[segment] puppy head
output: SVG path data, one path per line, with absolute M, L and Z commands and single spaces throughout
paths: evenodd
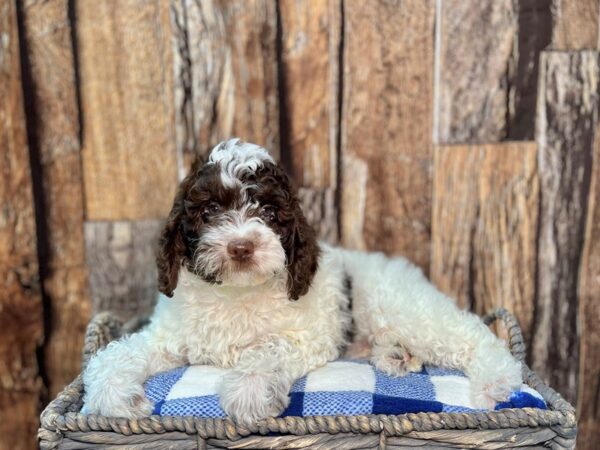
M 258 285 L 276 277 L 287 277 L 288 298 L 295 300 L 307 292 L 317 267 L 319 251 L 314 232 L 305 219 L 287 176 L 262 147 L 233 139 L 215 146 L 204 165 L 199 158 L 195 161 L 189 174 L 180 185 L 172 208 L 160 238 L 157 261 L 159 276 L 159 290 L 170 297 L 177 285 L 179 269 L 183 266 L 207 282 L 225 285 L 247 286 Z

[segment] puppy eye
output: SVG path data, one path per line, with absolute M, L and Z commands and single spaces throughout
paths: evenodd
M 261 209 L 260 213 L 260 217 L 264 220 L 269 223 L 275 223 L 277 220 L 277 210 L 274 206 L 268 205 L 266 205 Z
M 222 207 L 216 202 L 211 202 L 204 206 L 204 207 L 202 211 L 202 216 L 204 220 L 208 219 L 211 216 L 213 216 L 217 214 L 221 211 Z

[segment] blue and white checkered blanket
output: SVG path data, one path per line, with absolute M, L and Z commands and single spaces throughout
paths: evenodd
M 377 370 L 365 360 L 339 360 L 328 364 L 299 379 L 293 386 L 290 394 L 291 402 L 281 416 L 396 414 L 423 412 L 466 412 L 475 410 L 469 399 L 469 381 L 464 374 L 458 371 L 427 366 L 419 373 L 412 373 L 402 377 L 390 377 Z M 214 418 L 227 416 L 220 407 L 217 393 L 219 384 L 227 370 L 209 366 L 187 366 L 160 373 L 147 380 L 145 387 L 146 395 L 154 404 L 154 414 L 167 415 L 208 417 Z M 546 409 L 546 405 L 540 394 L 524 384 L 520 391 L 513 393 L 507 402 L 499 403 L 495 409 L 533 407 Z

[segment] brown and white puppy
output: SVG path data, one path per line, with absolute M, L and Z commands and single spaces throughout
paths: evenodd
M 289 389 L 297 378 L 339 356 L 353 319 L 356 349 L 366 350 L 375 366 L 393 376 L 420 369 L 423 362 L 463 369 L 471 378 L 473 407 L 491 407 L 521 385 L 521 367 L 505 347 L 476 316 L 458 309 L 453 301 L 435 289 L 415 266 L 401 258 L 388 258 L 380 254 L 344 250 L 317 243 L 284 172 L 262 147 L 233 139 L 215 146 L 205 165 L 198 159 L 181 185 L 161 237 L 158 259 L 160 298 L 150 325 L 140 332 L 113 343 L 91 360 L 84 373 L 85 411 L 109 416 L 138 417 L 150 414 L 153 407 L 144 396 L 143 383 L 151 374 L 185 364 L 209 364 L 231 369 L 221 382 L 220 397 L 223 409 L 238 422 L 251 426 L 259 419 L 279 415 L 287 405 Z M 347 279 L 351 280 L 353 304 L 350 312 Z
M 281 272 L 284 265 L 288 275 L 287 284 L 289 297 L 294 300 L 305 294 L 317 268 L 319 249 L 313 230 L 308 224 L 292 191 L 288 177 L 261 148 L 235 141 L 234 151 L 228 150 L 232 142 L 224 143 L 214 151 L 208 164 L 204 165 L 198 160 L 187 178 L 182 182 L 161 238 L 158 260 L 160 291 L 170 297 L 177 286 L 179 272 L 182 265 L 208 283 L 231 284 L 242 286 L 261 284 Z

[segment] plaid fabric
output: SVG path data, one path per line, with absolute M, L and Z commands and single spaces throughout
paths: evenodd
M 390 377 L 377 370 L 365 360 L 339 360 L 328 364 L 299 379 L 293 386 L 290 393 L 291 401 L 283 416 L 343 415 L 382 414 L 394 415 L 412 412 L 467 412 L 475 410 L 469 399 L 470 385 L 464 374 L 458 371 L 427 366 L 419 373 L 412 373 L 402 377 Z M 205 417 L 222 417 L 226 415 L 219 405 L 218 386 L 227 370 L 209 366 L 189 366 L 175 369 L 155 375 L 145 383 L 146 396 L 155 404 L 154 414 Z M 520 391 L 513 393 L 508 401 L 498 404 L 495 409 L 533 407 L 546 409 L 546 405 L 539 393 L 524 384 Z

